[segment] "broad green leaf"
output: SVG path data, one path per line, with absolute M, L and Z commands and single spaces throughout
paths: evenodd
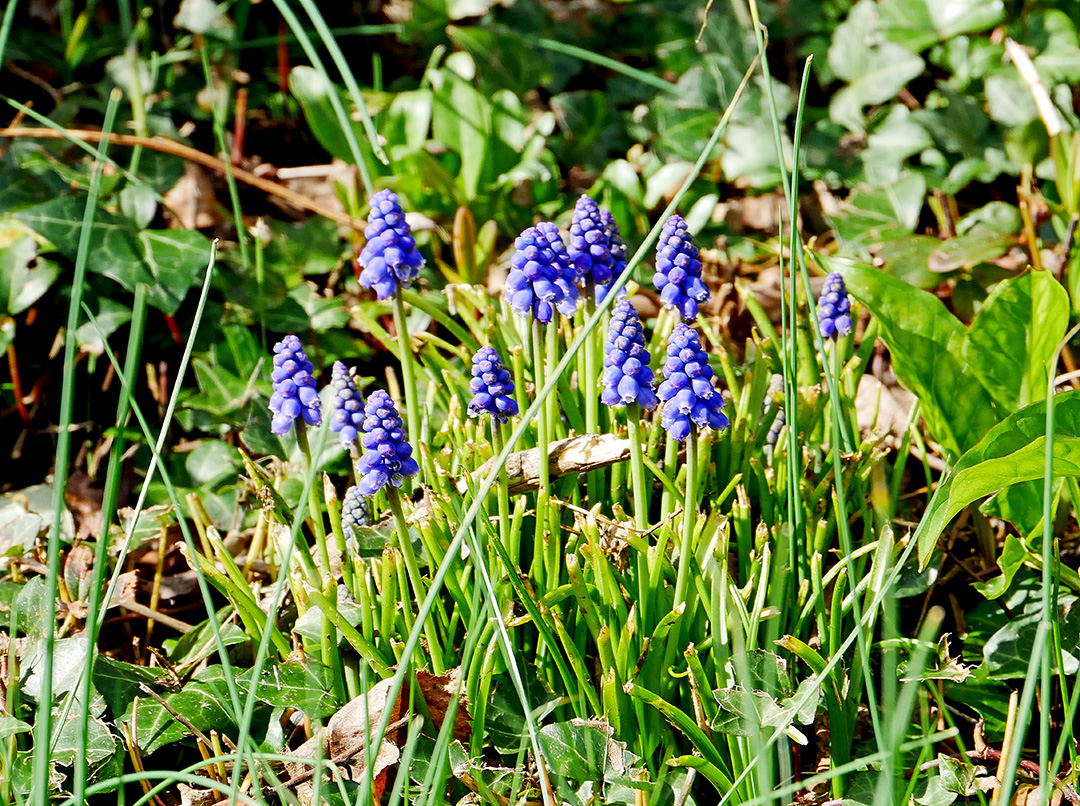
M 941 241 L 933 236 L 913 234 L 894 239 L 883 243 L 874 255 L 883 263 L 882 269 L 893 277 L 917 288 L 928 290 L 938 285 L 944 279 L 941 275 L 929 270 L 928 261 L 930 254 L 941 245 Z
M 868 255 L 870 248 L 910 234 L 916 225 L 923 206 L 926 192 L 926 181 L 920 174 L 908 173 L 897 180 L 878 187 L 862 186 L 855 190 L 841 205 L 841 213 L 828 217 L 845 251 L 849 254 L 863 256 Z
M 973 321 L 963 344 L 963 357 L 1002 412 L 1011 412 L 1032 402 L 1045 398 L 1048 380 L 1047 369 L 1059 341 L 1064 337 L 1069 317 L 1069 302 L 1067 292 L 1049 271 L 1030 271 L 1020 276 L 1003 281 L 996 286 Z
M 878 5 L 881 20 L 879 29 L 889 40 L 916 52 L 923 50 L 940 41 L 946 40 L 964 33 L 983 31 L 995 26 L 1005 18 L 1005 7 L 1002 0 L 881 0 Z
M 195 727 L 204 732 L 212 730 L 234 734 L 236 728 L 222 668 L 218 663 L 199 672 L 179 691 L 165 697 L 166 702 Z M 144 696 L 139 700 L 138 723 L 138 743 L 144 754 L 151 753 L 164 746 L 172 744 L 189 735 L 190 731 L 156 700 Z M 132 717 L 130 704 L 123 718 L 130 723 Z
M 987 671 L 992 679 L 1024 678 L 1027 671 L 1040 621 L 1045 619 L 1040 606 L 1012 620 L 990 637 L 983 649 L 983 656 Z M 1062 660 L 1062 673 L 1073 676 L 1080 668 L 1080 652 L 1077 648 L 1080 643 L 1080 608 L 1076 597 L 1066 595 L 1058 598 L 1058 609 L 1054 616 L 1061 632 Z M 1052 671 L 1059 671 L 1054 652 L 1049 653 Z
M 299 709 L 312 719 L 326 718 L 335 712 L 337 704 L 332 692 L 331 669 L 309 659 L 305 662 L 269 663 L 263 668 L 256 693 L 258 699 L 274 707 L 291 707 Z M 251 669 L 236 680 L 243 696 L 251 689 Z
M 1032 42 L 1040 52 L 1034 57 L 1034 63 L 1042 78 L 1051 85 L 1060 82 L 1072 83 L 1080 80 L 1080 42 L 1078 38 L 1075 17 L 1059 9 L 1048 9 L 1040 14 L 1036 13 L 1025 19 L 1030 32 L 1024 43 Z
M 1043 478 L 1045 449 L 1046 401 L 1039 401 L 1022 409 L 995 426 L 972 448 L 961 457 L 952 471 L 938 487 L 913 537 L 918 543 L 920 565 L 924 565 L 946 524 L 966 506 L 1001 489 L 1024 482 Z M 1072 391 L 1054 397 L 1055 428 L 1052 449 L 1055 475 L 1080 476 L 1080 392 Z
M 476 198 L 487 157 L 488 142 L 491 130 L 491 103 L 469 83 L 448 69 L 429 72 L 435 88 L 433 97 L 434 109 L 432 126 L 434 138 L 459 154 L 461 161 L 460 183 L 466 198 L 470 200 Z
M 52 696 L 56 698 L 74 689 L 78 683 L 87 659 L 87 640 L 84 633 L 76 636 L 57 640 L 54 645 L 52 661 Z M 22 662 L 22 668 L 30 671 L 23 683 L 22 691 L 37 700 L 41 698 L 42 691 L 42 674 L 44 667 L 44 647 L 42 641 L 34 641 Z
M 981 230 L 951 238 L 939 243 L 938 247 L 932 251 L 928 257 L 928 265 L 931 271 L 941 273 L 955 271 L 959 269 L 972 269 L 980 264 L 1001 257 L 1015 244 L 1015 238 L 1011 235 L 998 235 Z
M 194 666 L 217 652 L 217 644 L 210 621 L 206 620 L 176 641 L 169 650 L 169 662 L 178 667 Z M 251 641 L 250 637 L 237 625 L 230 621 L 219 627 L 223 643 L 226 647 Z M 232 609 L 226 607 L 217 618 L 233 613 Z
M 834 94 L 829 106 L 829 117 L 854 132 L 863 132 L 867 126 L 862 110 L 868 105 L 882 103 L 895 97 L 906 84 L 924 71 L 924 61 L 910 50 L 889 41 L 882 41 L 877 34 L 878 22 L 878 4 L 870 0 L 861 0 L 852 9 L 847 19 L 835 29 L 828 52 L 828 63 L 837 76 L 849 83 Z
M 210 251 L 210 243 L 206 237 L 195 231 L 165 230 L 138 230 L 125 219 L 102 210 L 97 213 L 91 235 L 87 266 L 88 270 L 113 279 L 132 292 L 139 282 L 150 287 L 150 304 L 168 314 L 175 314 L 190 288 L 197 284 L 206 266 Z M 74 261 L 77 253 L 84 203 L 83 199 L 72 197 L 64 197 L 15 213 L 17 217 L 53 244 L 66 257 Z
M 1016 573 L 1023 565 L 1029 556 L 1029 552 L 1018 538 L 1011 534 L 1006 536 L 1003 548 L 997 562 L 1001 575 L 986 582 L 974 582 L 974 586 L 986 599 L 995 599 L 1003 595 L 1012 583 Z
M 0 248 L 0 312 L 12 315 L 18 314 L 33 305 L 48 289 L 56 280 L 59 275 L 59 267 L 53 262 L 41 259 L 35 260 L 37 253 L 37 247 L 32 236 L 28 234 Z
M 82 751 L 78 738 L 82 717 L 76 704 L 62 725 L 53 725 L 54 735 L 51 754 L 52 762 L 65 766 L 72 766 Z M 111 756 L 116 750 L 116 740 L 104 722 L 95 716 L 88 718 L 88 731 L 85 752 L 85 760 L 89 765 L 94 765 Z
M 354 160 L 349 143 L 342 130 L 330 99 L 330 93 L 337 93 L 345 109 L 349 110 L 351 102 L 347 96 L 327 81 L 324 74 L 310 66 L 302 65 L 292 69 L 289 74 L 289 89 L 300 103 L 313 135 L 330 155 L 351 164 Z M 351 121 L 357 142 L 363 142 L 365 134 L 359 121 Z
M 880 336 L 889 348 L 898 380 L 919 398 L 931 432 L 953 457 L 957 457 L 977 442 L 999 419 L 993 400 L 972 370 L 961 358 L 965 329 L 936 296 L 908 285 L 868 266 L 841 260 L 829 260 L 830 268 L 841 272 L 852 294 L 874 314 L 880 324 Z
M 25 722 L 10 716 L 0 716 L 0 740 L 5 739 L 16 734 L 31 731 L 31 726 Z
M 221 440 L 206 439 L 199 442 L 185 459 L 185 467 L 195 485 L 213 487 L 228 480 L 235 481 L 241 462 L 239 454 L 236 448 Z

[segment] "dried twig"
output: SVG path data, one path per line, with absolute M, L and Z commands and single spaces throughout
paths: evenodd
M 224 174 L 230 170 L 234 178 L 284 200 L 295 207 L 313 212 L 321 216 L 352 227 L 360 232 L 366 223 L 359 219 L 355 219 L 343 212 L 331 209 L 293 190 L 237 167 L 227 167 L 225 161 L 185 145 L 160 136 L 145 137 L 125 134 L 112 134 L 109 138 L 109 144 L 133 147 L 139 146 L 163 153 L 170 154 Z M 43 127 L 8 127 L 0 129 L 0 138 L 13 137 L 24 137 L 44 139 L 77 139 L 95 143 L 103 140 L 102 132 L 90 130 L 71 129 L 59 130 Z

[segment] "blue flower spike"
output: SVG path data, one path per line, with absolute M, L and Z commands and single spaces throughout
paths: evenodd
M 549 222 L 542 222 L 535 227 L 528 227 L 515 241 L 515 251 L 504 289 L 505 296 L 511 308 L 521 316 L 532 317 L 542 324 L 549 324 L 557 310 L 565 316 L 572 316 L 577 306 L 576 271 L 556 226 Z
M 682 443 L 690 434 L 694 425 L 722 431 L 729 427 L 730 421 L 723 412 L 724 401 L 721 393 L 712 386 L 713 373 L 696 332 L 684 323 L 679 323 L 675 327 L 667 343 L 667 356 L 663 368 L 664 380 L 656 393 L 664 404 L 661 415 L 661 424 L 671 437 Z
M 597 301 L 601 300 L 613 279 L 622 273 L 626 265 L 626 248 L 613 215 L 608 211 L 600 208 L 592 198 L 583 194 L 576 204 L 570 232 L 569 254 L 575 266 L 579 281 L 592 280 L 597 289 Z
M 417 276 L 424 263 L 423 256 L 416 248 L 414 239 L 396 194 L 387 189 L 376 192 L 370 200 L 370 210 L 365 231 L 366 244 L 357 260 L 362 270 L 358 280 L 363 287 L 375 290 L 378 299 L 382 300 L 392 298 L 400 286 L 408 286 Z
M 512 395 L 514 388 L 510 373 L 504 366 L 496 350 L 489 346 L 482 346 L 472 358 L 472 375 L 469 388 L 473 396 L 468 406 L 468 415 L 474 417 L 489 415 L 498 423 L 505 423 L 508 418 L 518 414 L 518 406 Z
M 651 357 L 646 349 L 642 325 L 636 310 L 631 302 L 624 300 L 614 304 L 607 340 L 604 349 L 603 387 L 600 398 L 602 403 L 610 407 L 622 406 L 636 403 L 646 410 L 654 409 L 658 403 L 657 397 L 653 390 L 653 373 L 649 366 Z
M 302 416 L 304 422 L 313 426 L 321 425 L 320 401 L 312 373 L 313 365 L 308 359 L 297 336 L 289 334 L 274 346 L 272 381 L 273 392 L 269 404 L 273 417 L 271 425 L 271 433 L 282 436 L 290 430 L 295 420 Z
M 332 411 L 330 421 L 330 431 L 338 433 L 341 446 L 347 450 L 356 446 L 360 429 L 365 418 L 362 396 L 350 372 L 342 362 L 338 361 L 333 364 L 331 386 L 333 390 Z
M 365 416 L 362 425 L 361 443 L 365 450 L 355 466 L 360 477 L 357 487 L 360 496 L 371 497 L 388 483 L 397 488 L 402 486 L 404 478 L 416 475 L 420 471 L 417 462 L 412 457 L 412 449 L 407 440 L 402 421 L 389 395 L 383 390 L 377 390 L 370 395 L 364 410 Z
M 827 339 L 849 334 L 852 330 L 852 321 L 850 317 L 850 302 L 841 273 L 833 272 L 826 276 L 824 286 L 818 304 L 819 329 L 822 337 Z
M 368 502 L 361 494 L 358 486 L 350 486 L 343 497 L 341 513 L 343 534 L 348 538 L 354 539 L 360 527 L 369 526 L 371 522 L 371 512 Z
M 653 284 L 660 292 L 663 306 L 677 310 L 684 320 L 691 321 L 697 318 L 699 306 L 708 299 L 709 293 L 701 279 L 701 262 L 698 258 L 699 252 L 690 235 L 685 220 L 677 214 L 671 216 L 664 225 L 657 246 L 656 271 L 653 277 Z

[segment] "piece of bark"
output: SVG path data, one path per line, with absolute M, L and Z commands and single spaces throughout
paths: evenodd
M 630 455 L 630 441 L 610 434 L 585 434 L 551 442 L 548 446 L 549 473 L 552 480 L 571 474 L 577 474 L 604 467 L 628 459 Z M 505 466 L 510 494 L 515 495 L 538 489 L 540 478 L 540 456 L 538 448 L 510 453 Z M 493 465 L 492 459 L 482 465 L 473 475 L 473 483 L 479 483 L 487 474 Z M 463 494 L 469 489 L 465 479 L 458 479 L 458 490 Z

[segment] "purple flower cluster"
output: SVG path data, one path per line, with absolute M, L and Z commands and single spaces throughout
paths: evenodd
M 362 269 L 359 279 L 360 284 L 366 288 L 374 289 L 379 300 L 393 297 L 400 285 L 409 285 L 418 275 L 425 260 L 415 246 L 415 241 L 398 201 L 398 196 L 387 188 L 376 193 L 370 200 L 370 210 L 365 235 L 367 242 L 357 260 Z
M 472 358 L 472 376 L 469 387 L 473 397 L 468 406 L 469 416 L 478 417 L 486 414 L 495 418 L 498 423 L 505 423 L 509 417 L 519 414 L 516 401 L 511 397 L 515 387 L 510 378 L 510 373 L 504 366 L 496 350 L 489 346 L 482 346 Z
M 357 463 L 357 470 L 361 477 L 357 486 L 360 496 L 371 497 L 389 482 L 394 487 L 400 487 L 404 478 L 415 475 L 419 472 L 418 464 L 412 457 L 412 449 L 407 440 L 402 422 L 390 397 L 384 390 L 377 390 L 370 395 L 365 406 L 361 441 L 365 451 Z
M 535 227 L 526 228 L 515 241 L 515 251 L 507 278 L 504 293 L 512 309 L 520 315 L 533 317 L 542 324 L 550 323 L 556 310 L 565 316 L 572 316 L 577 309 L 578 295 L 576 284 L 576 271 L 556 226 L 549 222 L 542 222 Z
M 609 406 L 619 406 L 636 403 L 646 410 L 654 408 L 658 401 L 653 389 L 653 374 L 649 366 L 650 354 L 645 348 L 645 342 L 642 326 L 637 312 L 632 303 L 626 300 L 616 303 L 613 308 L 607 341 L 604 350 L 603 388 L 600 401 Z
M 850 333 L 852 329 L 852 321 L 850 317 L 850 303 L 844 282 L 841 274 L 836 271 L 827 275 L 824 286 L 818 304 L 819 329 L 823 338 L 829 338 Z
M 574 263 L 579 279 L 591 278 L 596 286 L 596 300 L 601 301 L 613 279 L 621 274 L 626 265 L 626 248 L 614 217 L 609 211 L 601 209 L 593 199 L 583 194 L 576 204 L 570 231 L 569 254 Z
M 681 322 L 675 327 L 668 341 L 666 360 L 663 369 L 665 379 L 658 389 L 658 397 L 664 404 L 661 415 L 661 424 L 673 439 L 682 442 L 689 436 L 694 425 L 722 431 L 731 424 L 723 412 L 724 398 L 712 385 L 713 373 L 696 332 Z
M 283 435 L 289 431 L 297 417 L 301 416 L 308 425 L 318 426 L 321 422 L 320 402 L 312 374 L 313 366 L 307 357 L 297 336 L 288 334 L 274 346 L 272 379 L 273 393 L 268 405 L 273 415 L 271 430 L 272 434 Z
M 339 434 L 340 444 L 347 450 L 356 444 L 359 430 L 364 420 L 363 399 L 349 371 L 342 362 L 338 361 L 333 364 L 331 385 L 334 394 L 330 422 L 331 431 Z
M 698 258 L 698 249 L 693 243 L 684 219 L 677 214 L 671 216 L 664 226 L 657 245 L 656 272 L 653 277 L 654 286 L 660 291 L 662 304 L 678 311 L 684 320 L 690 321 L 696 318 L 700 304 L 707 300 L 709 293 L 701 279 L 701 262 Z

